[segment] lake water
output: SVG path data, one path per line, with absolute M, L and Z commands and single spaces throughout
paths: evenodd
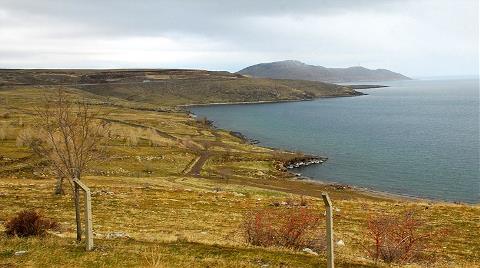
M 193 107 L 189 110 L 214 121 L 218 127 L 241 132 L 250 138 L 257 139 L 263 145 L 325 156 L 330 159 L 322 165 L 316 165 L 298 169 L 303 175 L 319 180 L 336 182 L 406 195 L 453 201 L 480 203 L 479 138 L 479 79 L 463 79 L 461 80 L 417 80 L 376 83 L 391 86 L 387 88 L 360 90 L 370 95 L 357 97 L 320 99 L 312 101 L 266 104 L 228 105 Z

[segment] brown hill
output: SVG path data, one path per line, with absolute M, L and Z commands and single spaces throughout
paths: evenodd
M 409 78 L 401 74 L 384 69 L 371 70 L 360 66 L 345 68 L 328 68 L 321 66 L 308 65 L 299 61 L 291 60 L 257 64 L 243 69 L 238 72 L 239 74 L 256 77 L 279 79 L 285 79 L 304 80 L 330 82 L 347 82 L 370 81 L 408 80 Z

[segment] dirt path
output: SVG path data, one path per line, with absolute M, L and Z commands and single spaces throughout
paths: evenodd
M 204 165 L 208 159 L 211 155 L 212 154 L 208 151 L 210 146 L 214 146 L 227 147 L 221 140 L 221 135 L 217 132 L 213 130 L 209 130 L 210 133 L 215 137 L 215 141 L 208 141 L 202 142 L 203 147 L 205 148 L 196 159 L 193 160 L 193 163 L 189 164 L 187 168 L 185 169 L 183 173 L 187 175 L 199 177 Z
M 185 173 L 192 176 L 200 176 L 201 171 L 205 163 L 208 159 L 210 157 L 210 153 L 207 151 L 205 151 L 200 154 L 200 155 L 195 161 L 191 167 L 190 170 Z

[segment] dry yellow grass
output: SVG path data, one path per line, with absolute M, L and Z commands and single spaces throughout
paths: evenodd
M 158 267 L 260 267 L 265 264 L 271 267 L 311 267 L 325 263 L 324 255 L 316 256 L 284 249 L 250 247 L 244 243 L 240 228 L 244 213 L 249 210 L 268 207 L 272 202 L 305 196 L 310 206 L 323 215 L 324 210 L 320 197 L 321 191 L 329 191 L 335 206 L 335 239 L 344 241 L 346 246 L 335 249 L 339 267 L 379 266 L 367 258 L 364 250 L 367 214 L 372 213 L 400 213 L 406 210 L 414 210 L 427 224 L 427 228 L 448 228 L 450 234 L 439 240 L 439 249 L 434 267 L 474 267 L 479 265 L 480 253 L 479 229 L 480 207 L 476 205 L 465 205 L 417 200 L 404 200 L 377 196 L 352 190 L 290 179 L 289 175 L 275 169 L 275 160 L 291 157 L 290 153 L 280 152 L 247 144 L 224 131 L 213 130 L 182 113 L 176 112 L 157 112 L 131 108 L 140 107 L 139 103 L 129 104 L 121 100 L 117 106 L 102 105 L 98 107 L 108 113 L 115 137 L 107 147 L 108 158 L 92 166 L 84 180 L 93 192 L 93 213 L 96 248 L 95 252 L 85 253 L 82 247 L 74 243 L 74 211 L 70 193 L 64 196 L 53 196 L 54 180 L 39 159 L 29 149 L 16 144 L 16 136 L 31 123 L 31 109 L 48 90 L 33 88 L 0 91 L 0 99 L 8 99 L 8 105 L 0 107 L 0 114 L 9 113 L 8 117 L 0 119 L 1 124 L 9 124 L 9 134 L 0 143 L 0 221 L 4 221 L 20 210 L 28 208 L 39 209 L 62 224 L 62 232 L 42 239 L 34 238 L 26 239 L 10 238 L 0 235 L 0 267 L 48 266 L 71 267 L 75 266 L 92 267 L 131 266 Z M 199 176 L 190 176 L 189 171 L 202 154 L 207 157 Z M 94 103 L 103 101 L 102 97 L 74 90 L 70 92 L 72 98 L 88 97 Z M 128 233 L 129 239 L 109 239 L 107 235 L 114 232 Z M 29 250 L 24 256 L 14 256 L 14 251 Z M 427 264 L 422 263 L 409 266 L 422 266 Z

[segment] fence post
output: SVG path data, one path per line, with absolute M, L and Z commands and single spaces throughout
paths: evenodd
M 333 229 L 333 225 L 332 204 L 328 194 L 326 193 L 322 193 L 322 197 L 326 208 L 326 230 L 327 252 L 327 268 L 334 268 L 334 260 Z
M 91 193 L 89 188 L 79 180 L 78 179 L 74 179 L 74 181 L 75 185 L 81 188 L 84 192 L 84 202 L 85 224 L 85 230 L 86 244 L 86 248 L 87 252 L 92 250 L 94 246 L 93 239 L 93 229 L 92 218 L 91 197 Z
M 87 187 L 88 190 L 85 191 L 85 199 L 84 197 L 85 205 L 85 224 L 86 244 L 86 250 L 89 251 L 93 249 L 93 230 L 92 217 L 91 200 L 91 196 L 90 191 Z

